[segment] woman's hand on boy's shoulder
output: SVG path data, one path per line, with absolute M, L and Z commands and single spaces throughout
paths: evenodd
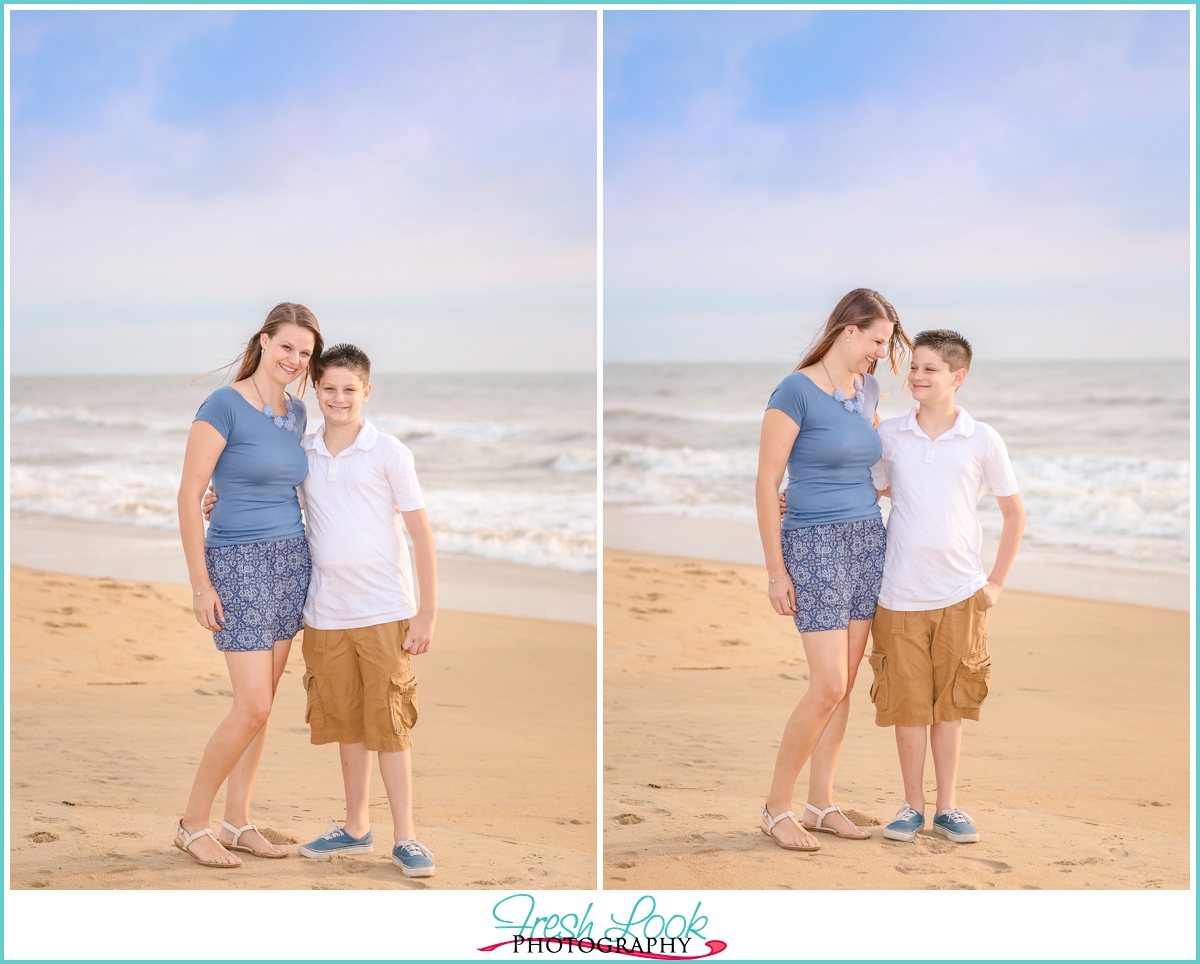
M 210 513 L 217 500 L 217 496 L 215 492 L 215 488 L 210 484 L 203 498 L 202 503 L 203 516 L 206 521 L 210 521 Z
M 423 614 L 419 612 L 410 618 L 408 632 L 405 638 L 402 648 L 412 656 L 423 654 L 430 649 L 436 616 Z

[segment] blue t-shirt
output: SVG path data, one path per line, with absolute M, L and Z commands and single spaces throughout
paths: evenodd
M 782 523 L 783 530 L 882 517 L 870 469 L 882 456 L 882 443 L 872 424 L 879 397 L 879 381 L 869 374 L 865 376 L 862 414 L 848 412 L 843 404 L 824 392 L 808 376 L 795 371 L 784 378 L 771 396 L 767 408 L 780 410 L 801 427 L 788 461 L 787 511 Z
M 306 407 L 297 398 L 287 400 L 295 419 L 293 429 L 276 426 L 273 419 L 257 409 L 232 387 L 224 386 L 214 391 L 201 405 L 195 417 L 212 425 L 227 442 L 214 468 L 212 480 L 219 499 L 212 509 L 204 546 L 209 547 L 276 541 L 305 536 L 296 487 L 305 479 L 308 469 L 307 457 L 300 445 L 307 424 Z

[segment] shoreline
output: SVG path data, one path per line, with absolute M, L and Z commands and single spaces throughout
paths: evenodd
M 75 575 L 144 581 L 187 586 L 189 579 L 177 531 L 156 529 L 12 511 L 10 531 L 10 565 Z M 478 557 L 438 553 L 439 609 L 596 625 L 596 574 L 537 567 Z
M 1105 564 L 1078 551 L 1064 563 L 1051 563 L 1019 553 L 1005 589 L 1081 599 L 1115 602 L 1188 612 L 1191 608 L 1192 581 L 1189 574 L 1170 570 Z M 604 548 L 656 555 L 695 558 L 763 567 L 763 557 L 757 527 L 747 524 L 636 511 L 606 504 L 604 511 Z M 996 554 L 996 541 L 985 538 L 981 552 L 986 570 Z
M 864 658 L 854 687 L 833 799 L 873 832 L 868 842 L 822 836 L 819 853 L 784 852 L 758 831 L 758 810 L 768 786 L 783 724 L 807 688 L 808 661 L 793 622 L 770 611 L 759 567 L 608 549 L 605 553 L 605 887 L 615 889 L 1055 889 L 1188 889 L 1190 878 L 1190 616 L 1176 611 L 1010 590 L 988 614 L 988 648 L 993 660 L 992 685 L 979 722 L 964 723 L 956 803 L 976 819 L 983 839 L 970 845 L 956 845 L 933 833 L 929 824 L 936 786 L 931 760 L 925 766 L 926 829 L 908 844 L 881 838 L 903 792 L 892 729 L 877 726 L 869 695 L 871 671 Z M 807 793 L 807 764 L 797 783 L 792 809 L 802 811 Z

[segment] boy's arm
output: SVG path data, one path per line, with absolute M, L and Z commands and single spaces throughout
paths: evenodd
M 412 655 L 418 655 L 427 651 L 431 644 L 437 612 L 437 580 L 435 548 L 433 534 L 425 509 L 400 512 L 406 528 L 413 543 L 417 579 L 420 597 L 418 612 L 410 620 L 410 629 L 402 647 Z
M 1015 494 L 1010 496 L 997 496 L 997 502 L 1003 517 L 1003 526 L 996 558 L 984 590 L 987 608 L 993 607 L 1000 596 L 1011 570 L 1021 541 L 1025 524 L 1025 513 L 1020 495 Z

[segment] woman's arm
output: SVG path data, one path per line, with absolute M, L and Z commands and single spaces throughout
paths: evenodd
M 218 632 L 224 617 L 220 598 L 211 584 L 206 564 L 204 548 L 204 527 L 201 502 L 216 464 L 226 444 L 224 437 L 208 422 L 197 420 L 192 423 L 186 446 L 182 476 L 177 502 L 181 538 L 193 593 L 193 608 L 196 619 L 206 630 Z
M 984 590 L 987 608 L 992 608 L 1000 596 L 1011 570 L 1021 541 L 1025 524 L 1025 513 L 1020 495 L 1015 495 L 996 498 L 1003 518 L 1003 526 L 995 561 Z
M 418 655 L 427 651 L 431 644 L 437 612 L 437 587 L 436 554 L 433 534 L 425 509 L 401 512 L 406 527 L 413 543 L 417 579 L 420 597 L 418 612 L 411 618 L 409 632 L 402 647 L 412 655 Z
M 756 484 L 756 503 L 759 528 L 769 581 L 768 594 L 773 608 L 779 615 L 795 615 L 795 603 L 794 588 L 783 561 L 779 501 L 779 488 L 799 427 L 791 418 L 778 409 L 768 409 L 764 415 L 760 439 L 759 463 Z

